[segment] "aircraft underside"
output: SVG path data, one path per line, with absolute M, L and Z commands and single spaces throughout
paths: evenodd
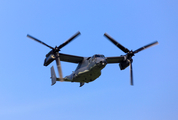
M 76 76 L 73 78 L 72 82 L 87 82 L 85 83 L 91 82 L 98 78 L 101 74 L 101 71 L 99 70 L 92 69 L 90 70 L 86 70 L 80 73 Z

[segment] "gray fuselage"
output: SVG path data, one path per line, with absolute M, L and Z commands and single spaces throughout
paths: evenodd
M 70 75 L 65 77 L 64 79 L 70 80 L 72 82 L 85 82 L 87 83 L 93 81 L 101 75 L 101 70 L 105 67 L 107 63 L 105 58 L 104 55 L 101 55 L 97 54 L 93 56 L 88 58 L 84 58 L 82 62 L 78 64 L 78 66 L 74 72 Z

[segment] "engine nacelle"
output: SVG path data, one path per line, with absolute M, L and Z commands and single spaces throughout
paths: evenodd
M 55 58 L 54 54 L 52 54 L 47 57 L 46 58 L 44 62 L 44 66 L 48 66 L 49 64 L 55 60 Z
M 130 60 L 128 60 L 121 62 L 119 65 L 120 69 L 123 70 L 129 66 L 130 64 Z

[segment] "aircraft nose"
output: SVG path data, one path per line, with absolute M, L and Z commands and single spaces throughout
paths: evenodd
M 103 65 L 106 65 L 107 63 L 107 61 L 105 60 L 103 60 L 99 62 Z

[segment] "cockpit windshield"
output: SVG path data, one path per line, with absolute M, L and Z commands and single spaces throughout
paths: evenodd
M 104 57 L 106 56 L 102 55 L 96 54 L 98 55 L 94 55 L 94 57 L 99 57 L 106 58 Z

